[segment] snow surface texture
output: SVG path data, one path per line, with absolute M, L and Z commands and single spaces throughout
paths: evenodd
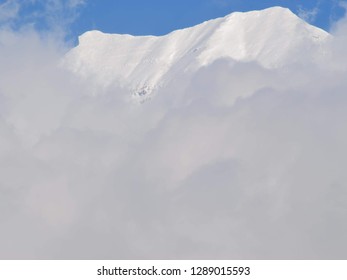
M 188 259 L 216 258 L 241 259 L 347 259 L 347 253 L 347 175 L 346 171 L 347 161 L 347 25 L 345 19 L 337 24 L 332 36 L 307 24 L 285 9 L 276 8 L 243 14 L 238 13 L 162 37 L 133 37 L 126 35 L 106 35 L 93 31 L 82 36 L 81 45 L 71 51 L 64 57 L 60 42 L 51 41 L 54 36 L 41 38 L 35 31 L 0 29 L 0 229 L 0 258 L 9 259 Z M 147 87 L 153 98 L 147 102 L 132 102 L 133 89 Z M 61 67 L 63 60 L 77 75 Z
M 277 7 L 259 11 L 254 11 L 246 13 L 233 13 L 223 18 L 208 21 L 194 27 L 176 31 L 162 37 L 148 36 L 136 37 L 129 35 L 105 34 L 98 31 L 90 31 L 79 37 L 79 45 L 68 54 L 66 63 L 69 68 L 84 78 L 95 81 L 97 88 L 115 85 L 131 90 L 137 96 L 144 98 L 153 91 L 173 80 L 181 72 L 192 72 L 221 58 L 231 58 L 238 61 L 255 61 L 266 68 L 275 68 L 290 63 L 294 63 L 302 59 L 321 57 L 321 44 L 327 39 L 328 34 L 322 30 L 309 25 L 287 9 Z M 305 55 L 301 54 L 304 49 Z

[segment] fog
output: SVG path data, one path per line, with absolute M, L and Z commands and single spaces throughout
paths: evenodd
M 227 59 L 219 60 L 195 73 L 179 76 L 144 103 L 133 102 L 128 91 L 114 87 L 96 89 L 87 81 L 81 80 L 62 66 L 62 59 L 71 46 L 63 41 L 60 30 L 53 28 L 43 34 L 30 27 L 14 29 L 6 25 L 0 32 L 0 259 L 299 259 L 347 259 L 347 172 L 347 95 L 347 35 L 346 20 L 341 20 L 332 30 L 333 36 L 325 48 L 325 55 L 314 63 L 306 60 L 276 69 L 266 69 L 254 62 L 243 63 Z

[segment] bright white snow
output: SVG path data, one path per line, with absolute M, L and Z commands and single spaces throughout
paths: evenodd
M 307 24 L 288 9 L 279 7 L 275 7 L 264 10 L 241 13 L 233 13 L 223 18 L 211 20 L 190 28 L 175 31 L 167 35 L 159 37 L 151 36 L 138 36 L 111 34 L 107 34 L 97 31 L 86 32 L 79 39 L 79 45 L 68 53 L 65 62 L 68 68 L 87 80 L 93 80 L 98 88 L 102 87 L 117 86 L 128 89 L 139 95 L 145 95 L 171 81 L 178 73 L 195 71 L 201 67 L 208 65 L 221 58 L 231 58 L 238 61 L 255 61 L 267 68 L 274 68 L 305 59 L 314 59 L 322 55 L 321 45 L 326 41 L 329 36 L 325 31 Z

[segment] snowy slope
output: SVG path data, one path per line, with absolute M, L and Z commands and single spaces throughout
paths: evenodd
M 255 11 L 244 13 L 233 13 L 223 18 L 211 20 L 190 28 L 175 31 L 164 36 L 137 36 L 113 34 L 107 34 L 97 31 L 89 31 L 79 37 L 79 45 L 70 51 L 66 56 L 64 63 L 69 69 L 83 78 L 90 79 L 98 86 L 107 87 L 113 84 L 130 90 L 137 95 L 145 95 L 169 82 L 178 72 L 187 71 L 193 71 L 220 58 L 227 57 L 240 61 L 256 61 L 266 68 L 275 68 L 301 59 L 298 53 L 302 53 L 313 60 L 320 55 L 321 46 L 330 35 L 324 31 L 306 23 L 286 8 L 275 7 L 259 11 Z

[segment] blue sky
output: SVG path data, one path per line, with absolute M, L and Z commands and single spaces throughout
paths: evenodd
M 10 23 L 13 28 L 18 28 L 26 24 L 31 24 L 40 30 L 45 30 L 58 27 L 69 33 L 68 37 L 74 40 L 79 35 L 86 31 L 94 29 L 109 33 L 126 33 L 136 35 L 162 35 L 174 30 L 194 25 L 213 18 L 224 16 L 234 11 L 246 11 L 265 8 L 273 6 L 280 6 L 287 7 L 311 23 L 328 31 L 332 23 L 343 16 L 344 12 L 339 0 L 308 0 L 304 1 L 292 0 L 203 0 L 87 0 L 0 0 L 0 24 L 6 24 Z
M 296 13 L 311 15 L 309 19 L 312 23 L 327 30 L 332 22 L 343 15 L 343 10 L 339 5 L 339 1 L 329 0 L 320 0 L 292 1 L 284 0 L 281 1 L 271 0 L 173 0 L 102 0 L 98 1 L 87 1 L 80 18 L 75 25 L 76 30 L 87 30 L 93 28 L 112 33 L 128 33 L 136 35 L 142 35 L 147 34 L 160 35 L 165 34 L 173 30 L 194 25 L 206 20 L 226 15 L 234 11 L 247 11 L 257 9 L 261 9 L 273 6 L 282 6 L 287 7 Z

